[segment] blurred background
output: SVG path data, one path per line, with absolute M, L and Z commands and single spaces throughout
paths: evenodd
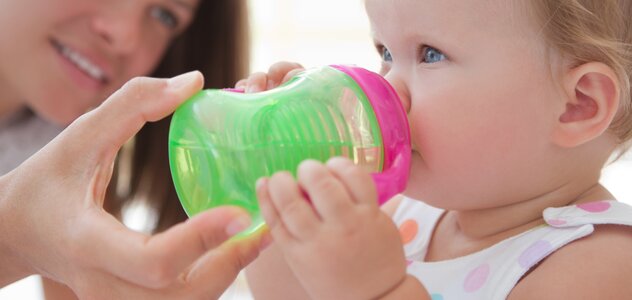
M 266 71 L 271 64 L 282 60 L 299 62 L 306 67 L 311 67 L 330 64 L 355 64 L 374 71 L 379 69 L 379 58 L 370 38 L 369 24 L 365 16 L 361 0 L 318 0 L 248 0 L 250 9 L 251 38 L 252 42 L 251 57 L 251 72 Z M 632 154 L 628 154 L 618 161 L 610 165 L 604 172 L 602 182 L 620 200 L 632 204 L 632 186 L 629 182 L 632 177 Z M 40 281 L 35 275 L 0 290 L 0 299 L 42 300 Z M 222 296 L 221 300 L 241 300 L 252 299 L 243 276 L 240 276 L 229 290 Z M 135 220 L 129 220 L 132 225 Z

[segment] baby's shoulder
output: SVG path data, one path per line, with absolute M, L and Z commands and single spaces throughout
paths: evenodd
M 573 242 L 559 249 L 544 260 L 518 283 L 509 296 L 509 299 L 533 299 L 550 298 L 573 299 L 577 298 L 588 299 L 620 299 L 629 298 L 632 294 L 632 286 L 628 283 L 632 275 L 632 227 L 619 225 L 596 225 L 594 233 L 586 237 Z

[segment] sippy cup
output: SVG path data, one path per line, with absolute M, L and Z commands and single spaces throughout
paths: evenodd
M 345 156 L 371 172 L 376 185 L 380 204 L 404 190 L 408 178 L 411 150 L 409 129 L 406 114 L 394 89 L 379 75 L 359 67 L 339 65 L 331 65 L 303 71 L 282 85 L 270 90 L 258 93 L 246 94 L 231 90 L 204 90 L 195 95 L 177 109 L 172 118 L 169 136 L 169 157 L 172 176 L 181 204 L 188 215 L 192 216 L 204 210 L 221 205 L 235 205 L 243 207 L 250 213 L 253 223 L 249 233 L 263 225 L 255 192 L 255 183 L 258 178 L 271 175 L 279 170 L 287 170 L 295 176 L 298 165 L 305 159 L 315 159 L 323 162 L 334 156 Z

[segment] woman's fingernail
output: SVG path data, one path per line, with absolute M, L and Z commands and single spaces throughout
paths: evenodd
M 193 82 L 195 78 L 201 76 L 201 73 L 198 71 L 192 71 L 170 78 L 168 81 L 169 86 L 173 88 L 179 89 L 180 88 L 190 84 Z
M 247 228 L 250 224 L 251 222 L 249 217 L 247 216 L 240 216 L 228 224 L 225 229 L 226 233 L 230 236 L 232 236 L 242 231 Z

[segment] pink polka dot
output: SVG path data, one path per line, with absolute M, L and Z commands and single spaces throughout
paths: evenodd
M 526 269 L 530 268 L 545 257 L 552 252 L 553 248 L 550 242 L 542 240 L 538 240 L 526 249 L 524 251 L 520 256 L 518 260 L 519 265 Z
M 469 293 L 474 292 L 480 289 L 485 284 L 490 272 L 490 266 L 487 264 L 483 264 L 470 272 L 467 276 L 464 282 L 464 290 Z
M 585 211 L 593 213 L 597 213 L 606 211 L 611 207 L 610 203 L 609 203 L 605 201 L 600 201 L 598 202 L 592 202 L 580 204 L 577 205 L 577 207 Z
M 547 223 L 552 226 L 559 226 L 564 225 L 568 222 L 566 220 L 560 219 L 549 219 L 551 220 L 546 220 Z

